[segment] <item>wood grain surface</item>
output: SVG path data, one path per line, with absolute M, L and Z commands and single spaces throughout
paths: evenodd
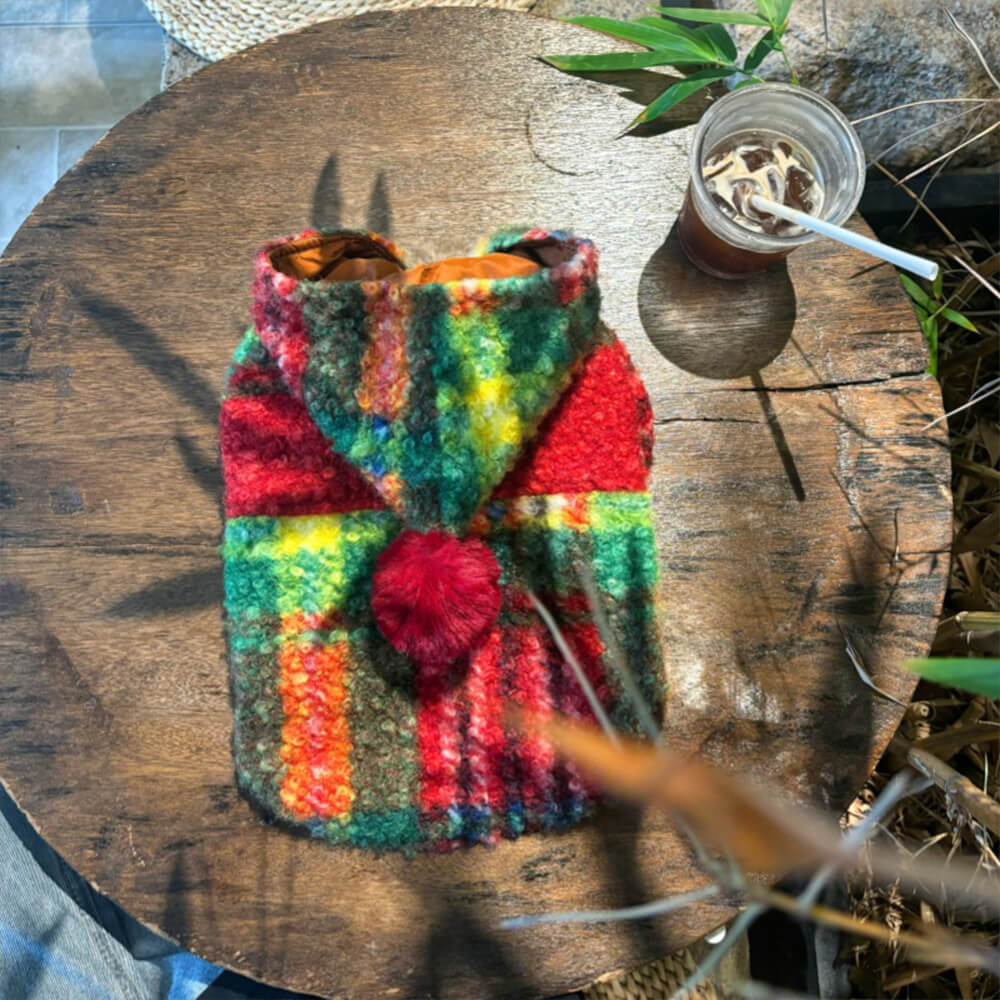
M 927 651 L 946 578 L 951 520 L 945 433 L 920 429 L 942 411 L 913 313 L 892 270 L 831 243 L 814 243 L 762 278 L 730 284 L 701 276 L 679 258 L 673 226 L 686 181 L 687 110 L 637 136 L 614 138 L 664 83 L 656 72 L 574 80 L 534 59 L 541 52 L 599 51 L 617 43 L 570 25 L 498 11 L 455 9 L 357 17 L 288 35 L 212 66 L 162 94 L 115 127 L 35 210 L 0 262 L 3 583 L 0 676 L 0 777 L 45 836 L 79 871 L 137 916 L 206 958 L 275 983 L 334 997 L 521 997 L 558 993 L 692 941 L 728 915 L 708 904 L 656 921 L 500 932 L 500 919 L 536 910 L 627 905 L 693 887 L 704 880 L 663 816 L 615 812 L 571 832 L 413 860 L 338 849 L 267 826 L 236 790 L 230 753 L 231 716 L 221 620 L 220 487 L 216 423 L 225 366 L 248 317 L 251 254 L 265 239 L 313 224 L 388 230 L 418 261 L 468 251 L 483 232 L 513 222 L 560 226 L 594 238 L 602 252 L 603 314 L 633 352 L 654 401 L 657 429 L 654 493 L 663 582 L 660 615 L 671 687 L 666 724 L 671 745 L 700 751 L 727 768 L 778 785 L 791 798 L 841 810 L 864 781 L 902 712 L 862 686 L 845 653 L 841 628 L 853 639 L 877 684 L 905 700 L 914 686 L 901 660 Z

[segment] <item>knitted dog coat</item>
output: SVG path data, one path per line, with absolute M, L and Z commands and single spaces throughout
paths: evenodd
M 652 602 L 656 562 L 647 486 L 653 418 L 647 396 L 622 344 L 598 321 L 597 252 L 591 242 L 554 231 L 499 232 L 482 249 L 483 255 L 404 270 L 398 249 L 374 234 L 309 232 L 269 244 L 256 257 L 252 326 L 236 351 L 221 412 L 221 446 L 225 484 L 225 598 L 235 716 L 234 752 L 239 785 L 269 815 L 334 842 L 378 849 L 436 849 L 572 824 L 594 806 L 596 793 L 543 739 L 518 735 L 504 725 L 508 706 L 592 720 L 586 697 L 534 607 L 532 592 L 550 609 L 616 727 L 635 732 L 638 726 L 580 584 L 584 562 L 601 596 L 610 630 L 657 717 L 664 693 Z

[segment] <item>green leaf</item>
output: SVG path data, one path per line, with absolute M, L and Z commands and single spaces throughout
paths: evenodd
M 568 19 L 568 22 L 642 45 L 650 49 L 663 49 L 669 40 L 666 32 L 640 22 L 629 22 L 596 16 L 581 16 Z
M 938 372 L 938 325 L 937 320 L 934 316 L 920 315 L 920 325 L 927 343 L 929 358 L 927 371 L 936 377 Z
M 777 0 L 776 9 L 776 23 L 783 26 L 788 19 L 793 0 Z
M 637 19 L 634 23 L 651 29 L 665 36 L 657 47 L 668 49 L 674 49 L 682 53 L 701 56 L 701 62 L 717 62 L 728 61 L 728 57 L 723 56 L 711 35 L 705 35 L 702 29 L 691 30 L 661 18 L 645 17 Z
M 949 308 L 943 308 L 940 313 L 944 318 L 957 325 L 971 332 L 978 333 L 976 326 L 967 318 L 962 314 Z
M 774 31 L 772 29 L 760 39 L 749 53 L 743 63 L 743 69 L 748 72 L 755 71 L 767 55 L 776 50 L 778 44 Z
M 651 5 L 651 9 L 658 11 L 665 17 L 681 20 L 710 23 L 749 25 L 766 27 L 770 23 L 757 15 L 749 12 L 687 8 L 662 8 Z
M 933 312 L 934 306 L 927 293 L 908 276 L 902 273 L 898 274 L 905 289 L 913 300 L 923 307 L 929 312 Z
M 778 13 L 776 4 L 777 0 L 756 0 L 756 5 L 761 17 L 765 19 L 770 25 L 775 26 L 779 24 L 778 17 Z
M 710 39 L 713 46 L 726 63 L 732 63 L 737 59 L 738 53 L 735 45 L 726 28 L 720 24 L 712 24 L 696 30 L 696 33 Z
M 746 86 L 754 85 L 761 82 L 760 80 L 756 79 L 744 79 L 735 84 L 732 89 L 739 89 Z
M 630 125 L 629 129 L 638 124 L 651 121 L 665 113 L 679 103 L 710 84 L 714 81 L 726 77 L 735 71 L 733 67 L 717 68 L 712 67 L 695 73 L 669 87 L 644 109 Z
M 591 55 L 579 54 L 542 56 L 543 60 L 558 69 L 569 72 L 629 70 L 662 65 L 681 65 L 671 54 L 661 51 L 638 51 L 636 52 L 620 52 Z M 701 64 L 703 59 L 692 60 L 692 64 Z
M 934 658 L 910 660 L 905 663 L 906 668 L 928 680 L 984 695 L 991 698 L 1000 698 L 1000 659 L 980 659 L 966 658 L 962 659 Z
M 940 300 L 943 288 L 943 270 L 939 269 L 937 275 L 932 284 L 932 294 L 935 299 Z

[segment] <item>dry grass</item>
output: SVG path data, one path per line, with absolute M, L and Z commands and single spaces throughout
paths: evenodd
M 967 613 L 995 612 L 1000 605 L 1000 480 L 995 471 L 1000 460 L 1000 396 L 993 394 L 949 417 L 955 520 L 952 568 L 941 623 L 933 650 L 935 655 L 997 656 L 1000 633 L 985 619 Z M 921 682 L 894 743 L 848 814 L 847 825 L 858 821 L 881 789 L 905 764 L 905 747 L 942 733 L 955 735 L 926 743 L 938 759 L 996 803 L 1000 789 L 1000 702 Z M 951 323 L 941 325 L 939 351 L 939 374 L 946 412 L 965 405 L 975 391 L 997 377 L 1000 346 L 1000 316 L 994 294 L 956 260 L 956 254 L 994 284 L 1000 272 L 1000 252 L 975 231 L 965 240 L 921 247 L 922 251 L 940 261 L 944 274 L 942 297 L 977 325 L 976 333 Z M 971 857 L 987 868 L 1000 869 L 1000 832 L 977 820 L 950 790 L 935 787 L 901 802 L 883 824 L 884 836 L 905 856 L 919 852 Z M 991 998 L 1000 997 L 1000 978 L 980 971 L 914 964 L 894 943 L 854 939 L 848 957 L 855 996 Z M 956 931 L 984 936 L 996 943 L 1000 937 L 996 912 L 934 905 L 896 886 L 878 887 L 872 881 L 852 885 L 853 910 L 857 917 L 879 921 L 894 932 L 928 919 Z

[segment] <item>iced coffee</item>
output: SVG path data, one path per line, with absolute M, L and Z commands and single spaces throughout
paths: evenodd
M 750 195 L 757 194 L 810 215 L 822 207 L 822 187 L 815 164 L 808 152 L 789 138 L 777 134 L 758 131 L 734 136 L 725 140 L 709 155 L 702 168 L 702 175 L 709 195 L 722 212 L 748 230 L 779 236 L 799 235 L 807 231 L 794 223 L 757 210 L 750 201 Z
M 679 239 L 687 255 L 699 268 L 719 277 L 738 277 L 758 271 L 781 259 L 798 246 L 815 238 L 814 234 L 797 225 L 756 209 L 750 200 L 753 193 L 840 225 L 854 210 L 863 188 L 864 160 L 860 144 L 851 126 L 832 105 L 803 88 L 780 84 L 763 84 L 743 88 L 722 98 L 706 112 L 696 132 L 691 157 L 691 178 L 679 222 Z

